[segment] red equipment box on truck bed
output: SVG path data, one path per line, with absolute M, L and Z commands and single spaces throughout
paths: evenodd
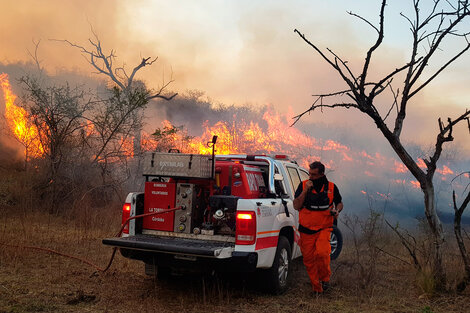
M 146 182 L 145 187 L 144 209 L 144 213 L 150 213 L 163 211 L 175 207 L 175 196 L 176 184 L 172 182 Z M 147 229 L 165 231 L 174 231 L 174 219 L 175 211 L 156 215 L 143 219 L 143 228 Z

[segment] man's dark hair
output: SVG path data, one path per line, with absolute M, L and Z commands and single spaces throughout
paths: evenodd
M 316 162 L 312 162 L 309 166 L 311 170 L 318 169 L 319 174 L 324 174 L 325 170 L 325 166 L 320 162 L 318 161 L 314 161 Z

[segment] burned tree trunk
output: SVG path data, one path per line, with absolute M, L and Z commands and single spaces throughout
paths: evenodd
M 452 122 L 449 118 L 449 128 L 442 128 L 441 132 L 438 136 L 436 147 L 436 153 L 431 157 L 429 161 L 425 160 L 428 169 L 427 174 L 418 166 L 416 162 L 407 151 L 400 141 L 398 136 L 390 131 L 379 115 L 373 111 L 368 114 L 375 122 L 380 130 L 393 148 L 397 155 L 418 181 L 423 192 L 424 196 L 424 212 L 432 233 L 435 246 L 435 254 L 433 268 L 436 281 L 436 286 L 445 287 L 446 277 L 442 254 L 442 245 L 444 242 L 444 234 L 442 225 L 438 216 L 435 204 L 435 196 L 433 180 L 436 164 L 442 150 L 442 144 L 450 138 L 444 136 L 445 132 L 450 132 L 450 137 L 452 132 Z M 443 124 L 439 121 L 441 126 Z
M 434 187 L 432 181 L 426 181 L 426 185 L 422 188 L 424 195 L 425 211 L 425 215 L 432 234 L 434 238 L 435 251 L 434 262 L 433 266 L 434 274 L 436 282 L 436 286 L 445 287 L 446 279 L 446 275 L 444 266 L 443 261 L 442 250 L 442 246 L 444 242 L 444 234 L 441 222 L 437 214 L 437 211 L 435 205 L 435 196 Z
M 462 259 L 464 264 L 465 274 L 461 281 L 457 286 L 457 291 L 461 292 L 465 290 L 467 286 L 470 282 L 470 258 L 467 252 L 461 230 L 461 218 L 463 213 L 467 206 L 470 201 L 470 192 L 468 193 L 459 209 L 456 203 L 456 198 L 455 191 L 453 191 L 453 202 L 455 214 L 454 219 L 454 231 L 459 249 Z

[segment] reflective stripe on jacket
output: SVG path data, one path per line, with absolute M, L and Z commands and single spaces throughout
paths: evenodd
M 328 182 L 328 188 L 326 192 L 327 196 L 327 199 L 320 199 L 320 201 L 315 203 L 315 199 L 312 201 L 307 199 L 311 199 L 311 195 L 307 194 L 303 207 L 299 213 L 299 229 L 306 228 L 312 231 L 316 231 L 333 226 L 334 217 L 330 213 L 329 209 L 333 207 L 334 191 L 334 185 L 332 182 Z M 314 195 L 320 195 L 316 190 L 312 188 L 311 194 Z M 306 180 L 301 183 L 304 190 L 306 189 L 305 185 L 308 180 Z M 321 187 L 320 193 L 324 192 L 325 185 Z M 314 203 L 308 203 L 309 201 Z

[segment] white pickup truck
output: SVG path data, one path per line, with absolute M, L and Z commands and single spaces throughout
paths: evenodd
M 147 274 L 163 277 L 170 275 L 172 270 L 183 268 L 240 271 L 260 271 L 265 277 L 265 284 L 270 292 L 278 294 L 286 290 L 290 282 L 291 260 L 300 256 L 298 224 L 298 213 L 293 207 L 294 193 L 300 182 L 308 178 L 308 172 L 284 155 L 206 155 L 171 153 L 149 153 L 144 160 L 145 191 L 130 193 L 123 207 L 123 224 L 129 217 L 145 214 L 142 218 L 133 219 L 128 222 L 121 237 L 103 239 L 103 244 L 119 247 L 122 255 L 128 258 L 144 261 Z M 333 259 L 339 255 L 342 247 L 342 235 L 334 225 L 331 241 Z

